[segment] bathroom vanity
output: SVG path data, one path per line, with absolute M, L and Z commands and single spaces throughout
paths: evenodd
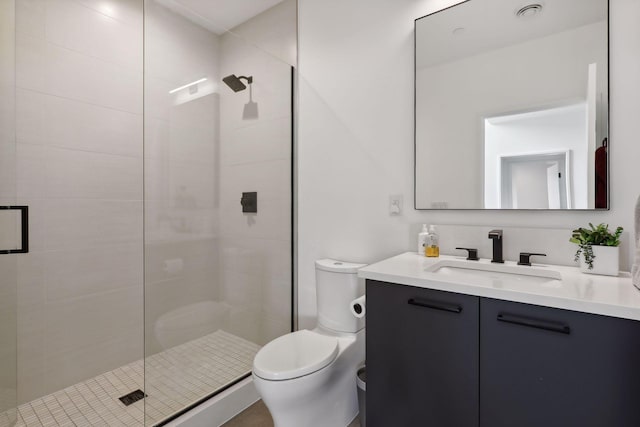
M 360 269 L 359 276 L 367 280 L 367 418 L 370 426 L 533 427 L 602 426 L 629 427 L 640 425 L 640 292 L 634 288 L 628 276 L 608 277 L 581 274 L 577 268 L 536 264 L 528 268 L 508 261 L 502 265 L 491 264 L 489 260 L 469 261 L 456 257 L 425 258 L 414 253 L 406 253 Z

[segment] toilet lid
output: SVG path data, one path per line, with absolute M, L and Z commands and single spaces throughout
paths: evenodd
M 257 354 L 254 360 L 253 367 L 254 374 L 264 379 L 271 380 L 285 380 L 300 377 L 318 371 L 332 362 L 338 354 L 338 339 L 307 330 L 301 330 L 280 337 L 265 345 Z

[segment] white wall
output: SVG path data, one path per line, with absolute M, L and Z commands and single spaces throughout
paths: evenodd
M 416 82 L 417 120 L 416 124 L 417 156 L 418 207 L 429 208 L 432 202 L 448 202 L 448 206 L 460 208 L 477 208 L 483 206 L 482 178 L 483 138 L 482 126 L 484 118 L 561 106 L 587 100 L 588 63 L 606 64 L 606 23 L 599 22 L 518 44 L 418 70 Z M 452 164 L 456 164 L 456 181 L 435 186 L 428 184 L 448 173 Z M 605 72 L 599 75 L 606 81 Z M 421 21 L 425 26 L 428 21 Z
M 640 28 L 636 24 L 640 11 L 640 3 L 635 0 L 611 0 L 610 69 L 611 89 L 611 212 L 552 212 L 414 211 L 412 206 L 413 194 L 413 22 L 415 18 L 456 3 L 448 0 L 359 0 L 350 2 L 299 0 L 300 91 L 299 98 L 298 187 L 298 278 L 300 327 L 312 327 L 315 321 L 314 259 L 333 257 L 352 261 L 371 262 L 414 248 L 420 223 L 570 228 L 592 222 L 604 222 L 625 227 L 628 232 L 633 228 L 633 206 L 640 190 L 640 170 L 635 163 L 640 157 L 640 146 L 637 142 L 640 124 L 636 118 L 640 110 Z M 389 217 L 387 203 L 390 194 L 404 194 L 404 214 L 400 217 Z M 622 268 L 628 270 L 631 262 L 629 235 L 625 232 L 622 253 Z M 452 169 L 438 179 L 455 179 L 456 169 Z M 527 249 L 527 238 L 519 241 L 522 251 Z

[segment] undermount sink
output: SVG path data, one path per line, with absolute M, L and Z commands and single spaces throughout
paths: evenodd
M 452 260 L 441 260 L 426 268 L 426 271 L 446 276 L 470 278 L 471 277 L 513 282 L 522 282 L 530 284 L 543 284 L 553 280 L 561 280 L 562 276 L 558 271 L 545 267 L 518 266 L 505 264 L 489 263 L 478 261 Z

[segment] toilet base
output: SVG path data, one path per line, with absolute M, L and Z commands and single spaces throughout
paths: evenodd
M 357 367 L 365 358 L 364 329 L 357 333 L 344 337 L 338 337 L 340 349 L 337 357 L 331 364 L 320 370 L 311 374 L 294 379 L 278 381 L 264 379 L 253 375 L 254 383 L 259 393 L 273 418 L 275 427 L 346 427 L 358 415 L 358 407 L 356 377 Z

